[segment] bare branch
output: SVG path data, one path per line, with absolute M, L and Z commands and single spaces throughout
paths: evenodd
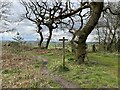
M 120 13 L 113 12 L 109 6 L 107 6 L 102 10 L 106 12 L 107 12 L 108 9 L 110 13 L 114 15 L 120 15 Z
M 86 5 L 81 7 L 80 7 L 77 9 L 71 12 L 64 15 L 59 16 L 54 18 L 55 19 L 63 19 L 71 16 L 75 14 L 84 9 L 89 8 L 90 8 L 90 5 Z

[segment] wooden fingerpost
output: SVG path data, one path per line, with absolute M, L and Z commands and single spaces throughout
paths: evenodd
M 59 41 L 63 41 L 63 50 L 62 53 L 63 51 L 62 55 L 63 63 L 63 68 L 65 68 L 65 41 L 69 41 L 68 40 L 67 38 L 66 40 L 64 36 L 63 39 L 59 39 Z

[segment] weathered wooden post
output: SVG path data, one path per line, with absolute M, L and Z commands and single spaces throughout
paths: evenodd
M 69 41 L 68 40 L 67 38 L 66 40 L 64 36 L 63 39 L 59 39 L 59 41 L 63 41 L 63 51 L 62 55 L 63 63 L 63 69 L 65 66 L 65 41 Z

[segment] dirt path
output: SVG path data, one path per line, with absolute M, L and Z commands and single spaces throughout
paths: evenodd
M 40 56 L 37 57 L 37 58 L 42 60 L 43 61 L 42 65 L 43 63 L 41 70 L 42 75 L 46 77 L 46 78 L 50 78 L 55 82 L 59 84 L 64 88 L 74 88 L 74 89 L 75 90 L 75 88 L 80 88 L 78 85 L 76 85 L 70 81 L 63 78 L 64 77 L 56 76 L 54 75 L 49 72 L 46 65 L 47 65 L 48 61 L 48 60 Z

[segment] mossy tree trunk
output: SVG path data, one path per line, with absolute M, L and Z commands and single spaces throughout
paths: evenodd
M 71 42 L 70 40 L 71 46 L 71 50 L 75 55 L 76 47 L 74 42 L 75 36 L 76 35 L 73 35 Z
M 98 21 L 101 15 L 101 13 L 103 9 L 103 4 L 105 3 L 101 2 L 93 2 L 89 5 L 91 5 L 92 12 L 90 17 L 88 21 L 84 27 L 83 27 L 81 31 L 80 29 L 77 35 L 78 35 L 78 39 L 77 54 L 77 60 L 78 64 L 79 64 L 83 63 L 86 55 L 86 42 L 88 35 L 92 32 Z
M 76 59 L 77 57 L 77 63 L 79 64 L 83 63 L 86 55 L 86 45 L 85 41 L 83 42 L 82 43 L 82 38 L 81 40 L 78 44 L 76 54 L 77 54 Z

